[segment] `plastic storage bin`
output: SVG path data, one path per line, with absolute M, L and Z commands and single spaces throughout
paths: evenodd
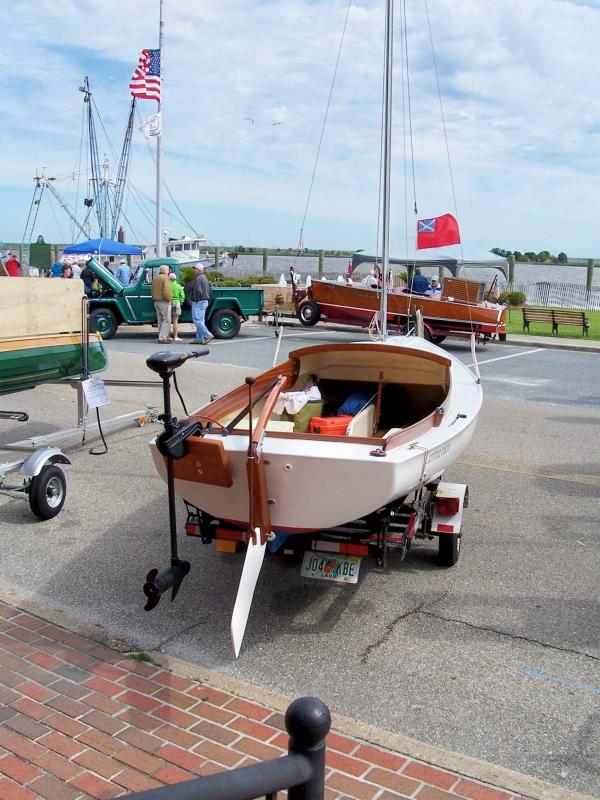
M 344 435 L 353 417 L 352 415 L 339 415 L 331 417 L 313 417 L 309 424 L 309 432 L 312 433 L 332 435 Z

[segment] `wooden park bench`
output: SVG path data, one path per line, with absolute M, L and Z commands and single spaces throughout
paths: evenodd
M 584 311 L 578 311 L 555 309 L 531 307 L 524 306 L 522 309 L 523 317 L 523 332 L 529 332 L 529 327 L 531 322 L 551 323 L 552 329 L 552 335 L 558 335 L 558 325 L 563 324 L 576 325 L 581 326 L 583 335 L 589 335 L 589 320 Z

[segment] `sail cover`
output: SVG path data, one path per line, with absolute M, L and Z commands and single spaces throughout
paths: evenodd
M 508 280 L 508 260 L 489 251 L 466 244 L 458 244 L 418 250 L 412 245 L 398 249 L 406 251 L 405 255 L 390 256 L 389 264 L 408 266 L 443 268 L 448 269 L 453 276 L 457 277 L 463 267 L 478 268 L 498 268 Z M 353 272 L 362 263 L 381 262 L 381 256 L 374 253 L 359 251 L 353 254 L 351 268 Z

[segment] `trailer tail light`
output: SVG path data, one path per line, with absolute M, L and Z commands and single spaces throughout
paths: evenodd
M 441 516 L 453 516 L 459 512 L 460 506 L 460 499 L 457 497 L 437 497 L 436 500 L 438 514 Z

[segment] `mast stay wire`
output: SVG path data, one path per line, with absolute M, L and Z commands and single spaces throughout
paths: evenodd
M 426 13 L 427 23 L 433 62 L 439 104 L 448 165 L 455 217 L 458 219 L 458 208 L 457 204 L 450 151 L 448 139 L 440 85 L 439 76 L 431 26 L 431 22 L 427 0 L 423 0 Z M 472 336 L 475 332 L 472 316 L 471 302 L 467 301 Z M 461 256 L 461 261 L 464 265 L 464 254 L 461 240 L 459 244 Z M 466 278 L 462 278 L 464 282 L 466 288 Z
M 181 220 L 185 222 L 197 238 L 201 238 L 201 234 L 196 230 L 192 224 L 186 217 L 174 198 L 169 187 L 163 177 L 161 181 L 173 204 L 179 213 Z M 146 137 L 146 146 L 155 165 L 156 163 L 156 157 L 150 146 L 148 139 Z M 139 110 L 136 106 L 136 110 L 138 117 L 138 122 L 142 122 Z
M 303 240 L 303 233 L 306 220 L 314 182 L 326 126 L 340 60 L 352 2 L 352 0 L 348 0 L 348 4 L 345 17 L 341 38 L 334 69 L 327 103 L 320 135 L 312 173 L 303 217 L 300 229 L 298 250 L 300 248 L 300 244 Z M 297 259 L 294 260 L 294 272 Z

